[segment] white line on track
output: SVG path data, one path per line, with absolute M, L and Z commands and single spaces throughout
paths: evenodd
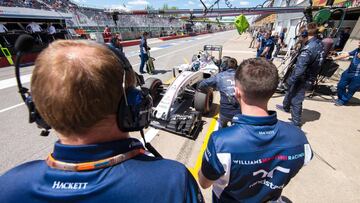
M 13 106 L 6 108 L 0 110 L 0 113 L 6 112 L 7 111 L 18 107 L 24 105 L 24 103 L 20 103 L 18 104 L 17 104 Z
M 249 53 L 250 54 L 251 53 L 252 54 L 256 52 L 257 51 L 250 51 L 236 50 L 224 50 L 223 53 Z
M 3 89 L 10 87 L 12 87 L 16 85 L 16 78 L 11 78 L 9 79 L 1 80 L 0 83 L 0 90 Z M 26 83 L 30 82 L 31 76 L 31 74 L 29 74 L 21 76 L 21 79 L 22 83 Z
M 159 130 L 151 127 L 149 129 L 145 134 L 145 138 L 146 142 L 150 143 L 157 134 L 158 134 Z M 140 141 L 144 144 L 142 145 L 145 145 L 143 142 L 142 138 Z

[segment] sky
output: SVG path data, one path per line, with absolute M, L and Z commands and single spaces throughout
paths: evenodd
M 146 6 L 150 6 L 156 9 L 162 8 L 165 3 L 170 7 L 175 6 L 178 8 L 191 9 L 202 9 L 203 7 L 200 0 L 71 0 L 73 1 L 79 3 L 77 4 L 103 8 L 116 8 L 121 9 L 125 7 L 130 10 L 144 9 Z M 262 3 L 265 0 L 227 0 L 234 7 L 252 7 Z M 220 0 L 220 8 L 228 8 L 225 2 L 226 0 Z M 217 0 L 203 0 L 204 4 L 210 5 Z

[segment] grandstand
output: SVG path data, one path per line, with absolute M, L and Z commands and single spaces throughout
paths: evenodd
M 0 6 L 7 7 L 19 7 L 52 11 L 61 13 L 72 14 L 72 19 L 66 20 L 66 27 L 75 29 L 80 28 L 89 31 L 100 31 L 107 25 L 112 28 L 116 32 L 136 32 L 149 31 L 155 36 L 160 35 L 161 31 L 173 29 L 180 29 L 182 25 L 181 20 L 171 19 L 170 17 L 148 16 L 141 16 L 119 15 L 116 25 L 111 13 L 105 12 L 105 9 L 87 7 L 85 6 L 81 6 L 69 0 L 4 0 L 0 2 Z M 137 36 L 136 34 L 133 36 L 124 37 L 129 39 Z
M 203 33 L 203 30 L 197 28 L 206 26 L 195 26 L 191 23 L 187 23 L 177 18 L 170 16 L 162 16 L 154 14 L 142 15 L 119 14 L 116 10 L 111 9 L 97 8 L 80 5 L 70 0 L 0 0 L 0 25 L 5 28 L 0 34 L 0 46 L 2 53 L 0 56 L 0 67 L 4 66 L 11 65 L 15 55 L 14 44 L 18 36 L 25 33 L 30 34 L 36 39 L 36 43 L 34 51 L 37 53 L 45 47 L 53 40 L 60 39 L 72 39 L 76 38 L 91 39 L 101 42 L 108 42 L 112 35 L 119 33 L 123 41 L 139 39 L 144 31 L 150 32 L 150 37 L 165 37 L 169 35 L 184 34 L 196 34 L 193 32 Z M 27 29 L 31 23 L 41 28 L 37 32 L 32 32 Z M 46 31 L 52 26 L 56 29 L 56 33 L 51 35 Z M 102 33 L 107 25 L 110 29 L 112 33 Z M 29 62 L 33 60 L 36 54 L 30 59 Z

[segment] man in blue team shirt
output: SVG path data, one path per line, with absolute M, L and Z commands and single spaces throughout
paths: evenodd
M 282 31 L 281 33 L 280 31 L 280 34 L 276 44 L 276 48 L 275 50 L 274 57 L 277 57 L 279 53 L 281 48 L 285 46 L 285 40 L 284 42 L 286 31 L 287 33 L 287 28 L 283 28 Z
M 228 62 L 228 66 L 225 71 L 221 72 L 215 76 L 202 81 L 198 86 L 198 89 L 202 90 L 211 87 L 219 91 L 220 91 L 220 115 L 218 120 L 219 128 L 227 127 L 232 120 L 233 116 L 241 113 L 240 109 L 239 104 L 235 97 L 235 89 L 234 91 L 235 83 L 235 72 L 237 68 L 237 61 L 233 58 L 229 58 L 227 64 Z
M 139 72 L 142 74 L 147 72 L 144 71 L 144 67 L 146 62 L 149 58 L 147 52 L 149 49 L 150 51 L 150 47 L 148 47 L 147 42 L 147 38 L 149 37 L 149 33 L 148 32 L 144 32 L 142 38 L 141 36 L 140 45 L 140 58 L 141 60 Z
M 265 32 L 263 30 L 259 30 L 261 31 L 259 32 L 256 44 L 257 54 L 256 52 L 256 57 L 260 57 L 260 56 L 263 51 L 265 44 L 265 40 L 264 36 Z
M 335 60 L 337 60 L 349 57 L 349 56 L 353 56 L 353 58 L 349 67 L 349 68 L 342 73 L 341 78 L 337 86 L 338 98 L 336 102 L 335 101 L 335 105 L 339 106 L 346 105 L 355 93 L 356 91 L 360 90 L 360 42 L 358 42 L 358 48 L 348 53 L 345 53 L 337 57 L 332 58 Z
M 264 34 L 264 42 L 262 44 L 261 48 L 259 49 L 259 53 L 260 53 L 259 57 L 264 57 L 268 60 L 271 60 L 272 57 L 272 53 L 274 49 L 275 43 L 273 37 L 271 35 L 270 31 L 266 31 Z
M 263 59 L 247 59 L 241 63 L 236 72 L 235 79 L 236 83 L 235 94 L 241 106 L 242 114 L 234 117 L 233 121 L 234 125 L 215 132 L 210 137 L 199 174 L 199 183 L 203 188 L 207 188 L 213 185 L 213 202 L 265 202 L 279 199 L 283 189 L 298 172 L 305 165 L 312 159 L 312 151 L 305 135 L 300 129 L 289 124 L 278 120 L 275 111 L 268 111 L 267 105 L 269 100 L 274 93 L 277 87 L 279 79 L 277 69 L 273 64 Z
M 54 150 L 46 160 L 39 160 L 26 163 L 16 167 L 0 177 L 0 202 L 4 203 L 13 202 L 132 202 L 202 202 L 202 196 L 196 182 L 184 165 L 174 161 L 148 156 L 139 140 L 129 137 L 129 133 L 121 131 L 117 124 L 119 103 L 123 97 L 122 80 L 125 79 L 126 88 L 133 86 L 135 79 L 133 69 L 124 71 L 124 63 L 109 49 L 105 46 L 87 41 L 67 41 L 55 41 L 40 54 L 36 60 L 31 82 L 32 96 L 37 109 L 43 118 L 57 133 L 59 140 L 55 143 Z
M 282 111 L 291 113 L 291 122 L 298 127 L 302 127 L 302 105 L 305 98 L 305 94 L 306 90 L 312 90 L 321 67 L 324 61 L 325 54 L 323 45 L 321 41 L 317 37 L 318 29 L 316 23 L 308 23 L 306 29 L 307 30 L 302 30 L 301 37 L 301 41 L 303 45 L 297 58 L 295 66 L 289 77 L 286 81 L 287 88 L 283 102 L 283 106 L 277 104 L 277 108 Z

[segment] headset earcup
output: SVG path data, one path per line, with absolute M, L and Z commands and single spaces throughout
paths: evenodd
M 35 122 L 39 128 L 43 128 L 47 130 L 51 129 L 51 128 L 41 116 L 37 110 L 33 101 L 31 95 L 27 97 L 26 98 L 25 103 L 29 111 L 29 123 L 31 123 Z
M 144 128 L 148 127 L 150 122 L 150 117 L 152 109 L 152 101 L 151 97 L 145 94 L 141 90 L 134 88 L 130 88 L 126 91 L 127 105 L 124 96 L 119 104 L 117 115 L 117 121 L 119 129 L 125 132 L 129 132 L 142 130 Z
M 117 123 L 120 130 L 124 132 L 130 132 L 130 126 L 133 119 L 132 112 L 130 111 L 130 107 L 127 106 L 125 101 L 125 97 L 123 97 L 120 102 L 119 105 L 117 113 Z

